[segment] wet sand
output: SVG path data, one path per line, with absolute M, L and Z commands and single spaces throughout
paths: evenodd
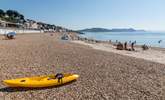
M 165 100 L 165 65 L 132 57 L 121 55 L 115 53 L 97 50 L 93 49 L 88 46 L 77 44 L 67 41 L 60 40 L 60 33 L 56 33 L 52 35 L 48 34 L 31 34 L 19 35 L 13 40 L 0 40 L 0 72 L 1 80 L 15 78 L 30 76 L 41 75 L 53 74 L 59 72 L 63 72 L 76 73 L 80 75 L 80 78 L 75 82 L 63 86 L 57 87 L 48 88 L 40 89 L 16 89 L 6 88 L 1 81 L 0 86 L 0 99 L 23 100 L 55 100 L 53 99 L 62 100 L 78 100 L 82 99 L 107 100 L 144 100 L 148 99 L 153 100 Z

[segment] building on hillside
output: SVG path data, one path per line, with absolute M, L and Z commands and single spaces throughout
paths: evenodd
M 5 27 L 5 21 L 0 20 L 0 27 Z
M 27 19 L 25 23 L 24 24 L 24 28 L 29 29 L 39 29 L 39 26 L 37 22 L 33 20 Z
M 0 20 L 0 27 L 2 27 L 7 28 L 5 27 L 10 28 L 21 28 L 22 26 L 22 24 L 17 23 L 13 23 Z
M 44 23 L 40 22 L 37 22 L 38 26 L 38 29 L 43 30 L 44 30 Z

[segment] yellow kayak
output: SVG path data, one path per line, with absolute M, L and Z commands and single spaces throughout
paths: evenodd
M 11 87 L 27 87 L 31 88 L 44 87 L 48 87 L 62 85 L 69 82 L 76 80 L 79 76 L 80 75 L 74 74 L 63 74 L 64 76 L 60 82 L 58 79 L 55 79 L 55 75 L 40 76 L 36 77 L 31 77 L 21 78 L 9 80 L 4 80 L 3 83 L 8 86 Z

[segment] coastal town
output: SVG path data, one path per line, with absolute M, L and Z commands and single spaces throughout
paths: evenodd
M 18 12 L 14 10 L 7 10 L 6 12 L 0 9 L 0 29 L 1 31 L 5 29 L 22 30 L 27 30 L 31 31 L 30 30 L 34 32 L 36 31 L 37 32 L 64 32 L 69 31 L 69 30 L 60 26 L 57 26 L 41 22 L 38 22 L 34 20 L 29 19 L 25 19 L 23 15 Z M 3 33 L 2 31 L 1 34 Z

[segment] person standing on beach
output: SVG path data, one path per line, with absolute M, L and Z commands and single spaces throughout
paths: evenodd
M 124 45 L 124 49 L 127 50 L 128 50 L 127 47 L 127 42 L 125 42 Z
M 135 51 L 134 46 L 135 42 L 133 42 L 132 41 L 131 46 L 132 51 Z
M 163 40 L 159 40 L 158 43 L 160 44 L 162 41 Z
M 136 44 L 136 40 L 135 39 L 134 44 Z

